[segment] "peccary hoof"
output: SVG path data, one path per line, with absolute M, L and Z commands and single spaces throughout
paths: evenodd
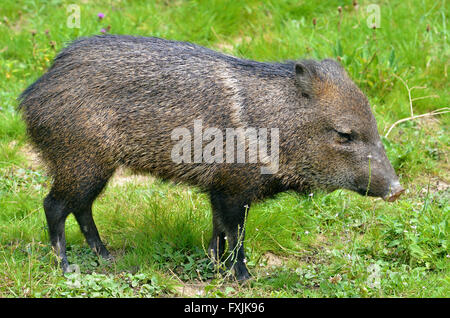
M 65 272 L 63 268 L 64 275 L 66 273 L 75 273 L 79 274 L 80 272 L 80 267 L 76 264 L 71 264 L 67 266 L 65 270 Z
M 106 261 L 111 262 L 115 262 L 115 257 L 110 254 L 106 256 L 103 256 L 103 259 Z
M 73 273 L 80 273 L 80 269 L 79 265 L 75 264 L 69 264 L 67 260 L 61 260 L 60 262 L 60 266 L 62 270 L 63 276 L 64 274 Z
M 246 264 L 239 264 L 237 263 L 232 266 L 228 265 L 221 264 L 223 265 L 215 269 L 222 277 L 237 281 L 241 283 L 246 281 L 250 279 L 252 277 L 250 273 L 248 271 L 245 265 Z
M 72 268 L 70 266 L 68 262 L 67 257 L 63 257 L 61 258 L 57 257 L 57 258 L 53 260 L 53 264 L 56 266 L 61 268 L 63 274 L 68 273 L 70 273 Z
M 251 278 L 251 275 L 247 272 L 248 273 L 243 273 L 238 276 L 236 276 L 236 280 L 241 283 L 245 282 Z
M 246 267 L 244 263 L 240 264 L 241 263 L 236 263 L 233 267 L 234 271 L 234 275 L 235 279 L 239 282 L 244 282 L 251 278 L 251 276 Z

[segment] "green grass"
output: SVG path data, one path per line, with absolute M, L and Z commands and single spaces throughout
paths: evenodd
M 449 11 L 445 1 L 362 1 L 356 9 L 350 1 L 180 1 L 109 1 L 108 6 L 100 1 L 81 1 L 80 29 L 67 27 L 67 6 L 74 1 L 3 0 L 0 5 L 0 297 L 165 297 L 169 296 L 232 297 L 450 297 L 449 204 L 449 117 L 447 113 L 408 121 L 396 125 L 384 142 L 388 154 L 407 192 L 398 202 L 390 203 L 341 190 L 304 197 L 289 192 L 252 207 L 247 223 L 246 248 L 249 269 L 254 278 L 248 283 L 240 285 L 217 278 L 204 249 L 211 233 L 211 212 L 207 196 L 196 189 L 143 177 L 131 178 L 126 171 L 115 178 L 94 205 L 94 215 L 101 235 L 116 259 L 114 263 L 103 262 L 89 250 L 74 218 L 70 216 L 66 224 L 69 262 L 79 264 L 81 273 L 62 276 L 50 248 L 42 202 L 50 186 L 50 181 L 28 147 L 24 124 L 15 110 L 17 95 L 47 70 L 56 53 L 68 42 L 80 36 L 99 34 L 101 29 L 110 26 L 110 33 L 155 36 L 192 42 L 241 57 L 267 61 L 307 58 L 335 58 L 340 60 L 354 80 L 368 96 L 382 136 L 398 120 L 410 116 L 410 101 L 406 87 L 399 77 L 412 89 L 414 115 L 424 114 L 449 106 L 448 82 L 449 58 L 447 20 Z M 373 3 L 380 5 L 381 27 L 375 30 L 367 26 L 367 6 Z M 97 18 L 99 11 L 106 15 L 102 21 Z

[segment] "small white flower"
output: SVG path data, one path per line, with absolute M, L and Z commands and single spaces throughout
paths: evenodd
M 305 231 L 304 234 L 307 235 L 309 234 L 309 231 Z

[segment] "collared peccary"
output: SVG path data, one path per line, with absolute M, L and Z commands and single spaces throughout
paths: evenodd
M 309 60 L 269 63 L 240 59 L 189 43 L 146 37 L 104 35 L 78 39 L 59 53 L 48 71 L 21 94 L 20 103 L 29 136 L 48 166 L 53 179 L 52 189 L 43 202 L 52 245 L 60 257 L 63 270 L 67 270 L 64 225 L 68 213 L 73 213 L 90 247 L 101 256 L 110 259 L 110 254 L 102 243 L 92 217 L 92 204 L 116 169 L 121 165 L 138 172 L 147 172 L 163 179 L 195 185 L 209 193 L 213 214 L 212 238 L 209 247 L 211 255 L 218 260 L 224 252 L 227 238 L 233 259 L 232 266 L 237 280 L 248 279 L 243 245 L 244 223 L 250 203 L 290 190 L 307 194 L 316 189 L 331 191 L 341 188 L 393 201 L 404 191 L 386 155 L 377 130 L 377 125 L 366 97 L 351 80 L 339 63 L 329 59 L 319 61 Z M 173 130 L 183 126 L 191 132 L 194 121 L 201 121 L 202 129 L 215 128 L 224 131 L 229 128 L 257 128 L 278 129 L 277 168 L 271 173 L 261 173 L 261 168 L 268 162 L 206 162 L 173 160 L 173 148 L 178 141 L 173 138 Z

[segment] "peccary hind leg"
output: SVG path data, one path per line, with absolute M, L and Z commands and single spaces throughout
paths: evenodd
M 249 279 L 250 275 L 245 264 L 244 240 L 245 232 L 244 228 L 245 224 L 246 214 L 250 205 L 240 198 L 233 197 L 216 191 L 210 193 L 213 215 L 213 236 L 209 245 L 209 254 L 216 260 L 221 260 L 223 254 L 225 253 L 226 241 L 228 241 L 228 249 L 231 253 L 230 267 L 234 272 L 235 278 L 239 281 L 243 281 Z
M 55 196 L 54 191 L 51 191 L 48 196 L 44 200 L 44 208 L 48 226 L 51 244 L 55 252 L 60 259 L 61 265 L 63 272 L 68 271 L 69 264 L 67 259 L 66 252 L 65 229 L 65 221 L 70 211 L 67 204 L 65 200 L 59 199 Z
M 57 176 L 49 194 L 44 200 L 44 208 L 49 230 L 52 247 L 60 258 L 61 266 L 64 272 L 69 271 L 69 265 L 66 254 L 65 227 L 65 220 L 70 213 L 73 213 L 90 247 L 99 255 L 106 259 L 112 259 L 110 254 L 102 242 L 92 216 L 92 204 L 95 199 L 103 189 L 112 173 L 109 173 L 107 177 L 102 177 L 91 175 L 89 179 L 84 178 L 77 181 L 72 181 L 69 186 L 66 182 L 63 187 Z

